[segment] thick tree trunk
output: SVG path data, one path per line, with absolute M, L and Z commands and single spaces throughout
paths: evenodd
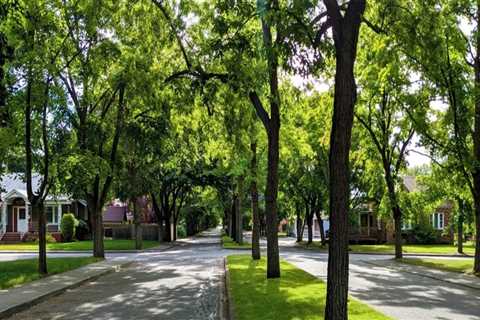
M 256 150 L 257 146 L 256 142 L 252 142 L 251 145 L 252 156 L 250 169 L 251 171 L 251 184 L 250 188 L 251 194 L 252 216 L 253 223 L 252 232 L 252 259 L 256 260 L 260 259 L 261 254 L 260 249 L 260 225 L 259 206 L 258 201 L 257 178 L 257 159 Z
M 402 235 L 402 216 L 400 208 L 396 205 L 393 209 L 394 218 L 395 240 L 395 259 L 401 259 L 403 258 L 402 247 L 403 242 Z
M 142 230 L 141 219 L 139 210 L 137 200 L 135 197 L 133 200 L 134 226 L 135 228 L 135 246 L 136 250 L 142 250 L 143 248 L 143 234 Z
M 475 109 L 474 128 L 473 137 L 474 157 L 475 163 L 473 173 L 473 191 L 476 231 L 475 239 L 476 237 L 473 273 L 480 274 L 480 32 L 477 31 L 475 40 L 476 54 L 474 66 L 475 76 Z M 480 1 L 477 1 L 477 8 L 476 12 L 477 24 L 477 28 L 480 22 Z
M 48 274 L 47 264 L 46 241 L 46 220 L 44 206 L 40 203 L 32 203 L 32 215 L 37 216 L 38 220 L 38 235 L 39 245 L 38 266 L 38 270 L 39 274 L 44 275 Z
M 325 320 L 343 320 L 348 319 L 347 305 L 348 299 L 348 278 L 349 274 L 348 239 L 349 230 L 348 221 L 350 188 L 349 187 L 349 154 L 351 142 L 351 136 L 356 98 L 356 87 L 354 75 L 354 64 L 356 56 L 356 49 L 361 21 L 361 17 L 365 9 L 365 0 L 350 0 L 346 13 L 342 16 L 337 0 L 323 0 L 327 7 L 328 16 L 332 21 L 333 34 L 336 53 L 336 64 L 334 104 L 330 142 L 329 163 L 330 178 L 329 182 L 330 192 L 330 234 L 327 285 L 327 295 L 325 313 Z
M 460 208 L 459 213 L 457 225 L 457 251 L 459 254 L 463 254 L 463 229 L 464 217 L 463 208 Z
M 307 230 L 308 240 L 308 244 L 311 244 L 313 241 L 313 215 L 307 208 L 306 217 Z
M 236 199 L 236 232 L 236 236 L 235 241 L 240 244 L 244 243 L 243 242 L 243 224 L 242 209 L 243 189 L 244 181 L 244 177 L 243 175 L 238 177 L 237 186 L 237 191 L 238 195 Z
M 99 208 L 98 204 L 95 203 L 91 208 L 92 212 L 92 216 L 94 219 L 93 224 L 94 226 L 92 234 L 93 234 L 93 257 L 103 258 L 105 257 L 104 246 L 104 240 L 103 242 L 104 237 L 103 216 L 101 207 Z
M 172 234 L 172 240 L 175 241 L 177 240 L 177 223 L 178 223 L 177 219 L 174 219 L 172 226 L 173 227 Z
M 277 206 L 278 184 L 278 173 L 279 151 L 279 120 L 275 125 L 272 120 L 271 125 L 271 129 L 268 135 L 268 163 L 267 184 L 265 197 L 266 205 L 266 225 L 267 247 L 267 278 L 280 278 L 280 265 L 278 241 L 278 221 Z

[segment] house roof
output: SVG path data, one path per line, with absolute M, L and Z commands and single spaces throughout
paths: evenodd
M 26 188 L 26 183 L 24 179 L 23 174 L 17 173 L 3 175 L 0 179 L 0 200 L 5 200 L 19 197 L 27 200 L 28 198 Z M 69 201 L 72 199 L 66 195 L 48 195 L 46 198 L 47 201 Z M 36 191 L 40 186 L 42 181 L 40 175 L 33 173 L 32 176 L 32 188 Z
M 108 206 L 103 215 L 104 222 L 115 222 L 119 223 L 124 221 L 125 220 L 125 216 L 127 209 L 125 206 L 117 206 L 112 205 Z
M 417 191 L 417 184 L 415 176 L 404 176 L 403 179 L 403 183 L 408 192 L 412 192 Z

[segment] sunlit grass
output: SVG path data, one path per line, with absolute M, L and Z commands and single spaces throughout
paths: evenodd
M 227 258 L 228 266 L 230 273 L 230 289 L 235 319 L 240 320 L 268 320 L 272 319 L 279 320 L 323 320 L 326 295 L 326 284 L 312 275 L 284 261 L 281 261 L 281 278 L 266 280 L 266 260 L 253 261 L 250 256 L 242 255 L 232 255 Z M 376 320 L 391 319 L 350 297 L 349 302 L 349 319 L 360 320 Z
M 0 262 L 0 289 L 5 289 L 36 280 L 42 277 L 37 273 L 38 267 L 38 259 L 27 259 L 25 260 L 21 260 Z M 101 258 L 87 257 L 69 257 L 67 258 L 47 258 L 47 266 L 49 274 L 50 275 L 56 274 L 75 269 L 88 264 L 103 260 Z
M 226 249 L 251 249 L 251 244 L 247 242 L 245 242 L 241 244 L 239 244 L 234 241 L 228 236 L 227 235 L 223 235 L 222 238 L 222 247 Z
M 436 254 L 453 255 L 457 254 L 457 250 L 456 246 L 452 245 L 441 244 L 423 245 L 417 244 L 419 245 L 403 245 L 402 249 L 404 253 L 423 254 Z M 383 244 L 379 245 L 349 245 L 350 252 L 359 253 L 378 253 L 393 254 L 395 249 L 393 244 Z M 328 250 L 328 246 L 322 246 L 320 242 L 314 241 L 313 243 L 309 244 L 302 242 L 298 244 L 298 245 L 308 249 L 323 250 Z M 464 246 L 464 253 L 469 255 L 473 255 L 475 250 L 473 243 L 466 243 Z
M 439 259 L 409 258 L 405 258 L 400 260 L 400 262 L 408 264 L 427 267 L 446 271 L 466 273 L 471 273 L 473 269 L 473 259 Z
M 62 242 L 56 243 L 47 243 L 47 250 L 72 251 L 87 251 L 93 249 L 93 241 L 77 241 L 73 242 L 63 243 Z M 135 250 L 135 240 L 104 240 L 105 250 Z M 0 251 L 38 251 L 38 243 L 32 242 L 24 242 L 26 243 L 6 244 L 0 244 Z M 159 245 L 159 242 L 155 241 L 150 241 L 144 240 L 143 245 L 144 249 L 154 247 Z

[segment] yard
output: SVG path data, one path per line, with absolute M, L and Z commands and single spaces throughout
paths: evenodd
M 266 260 L 254 261 L 248 255 L 234 255 L 227 258 L 230 275 L 229 289 L 231 294 L 231 300 L 233 304 L 234 318 L 239 320 L 260 319 L 266 319 L 287 320 L 294 319 L 319 320 L 324 318 L 324 313 L 326 294 L 326 284 L 308 273 L 284 261 L 281 261 L 282 278 L 267 280 L 265 276 L 266 270 Z M 381 320 L 389 318 L 374 310 L 368 306 L 350 298 L 349 303 L 349 319 L 358 320 Z
M 251 249 L 251 244 L 247 242 L 242 243 L 244 244 L 239 244 L 235 242 L 228 236 L 224 235 L 223 237 L 222 235 L 222 247 L 225 249 Z
M 422 245 L 403 245 L 403 253 L 422 254 L 457 255 L 457 250 L 456 246 L 452 245 L 432 244 L 434 245 Z M 350 252 L 357 253 L 377 253 L 394 254 L 394 244 L 383 244 L 381 245 L 349 245 Z M 305 242 L 302 242 L 298 245 L 305 248 L 319 250 L 328 250 L 327 246 L 321 246 L 320 242 L 314 242 L 309 245 Z M 468 255 L 473 255 L 475 250 L 473 243 L 464 244 L 464 253 Z
M 37 272 L 38 263 L 37 265 L 37 259 L 27 259 L 25 260 L 18 260 L 14 261 L 0 262 L 0 289 L 5 289 L 29 282 L 36 280 L 42 277 Z M 74 257 L 70 258 L 48 258 L 47 260 L 49 275 L 57 274 L 78 268 L 82 266 L 103 260 L 101 258 L 87 257 Z
M 402 263 L 420 266 L 442 270 L 454 272 L 467 273 L 471 273 L 473 268 L 473 259 L 467 259 L 469 260 L 461 259 L 433 259 L 405 258 L 401 260 Z
M 56 243 L 47 243 L 47 250 L 70 251 L 88 251 L 93 249 L 93 241 L 77 241 L 75 242 L 68 242 L 64 243 L 60 242 Z M 135 250 L 135 240 L 104 240 L 105 250 Z M 32 242 L 22 242 L 24 243 L 8 244 L 0 244 L 0 251 L 38 251 L 38 243 Z M 143 245 L 145 249 L 154 247 L 159 245 L 159 242 L 155 241 L 147 241 L 143 241 Z

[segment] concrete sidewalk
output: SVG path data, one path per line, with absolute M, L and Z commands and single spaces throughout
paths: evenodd
M 103 261 L 98 263 L 94 263 L 80 268 L 34 281 L 21 286 L 5 290 L 0 290 L 0 319 L 5 318 L 13 314 L 26 309 L 48 298 L 59 294 L 69 289 L 80 285 L 88 281 L 90 281 L 108 273 L 118 271 L 122 268 L 132 263 L 132 261 L 120 261 L 111 259 Z
M 473 275 L 466 274 L 435 269 L 422 266 L 413 265 L 397 262 L 392 259 L 387 260 L 376 260 L 362 261 L 365 263 L 373 265 L 379 267 L 387 268 L 402 272 L 413 274 L 420 276 L 442 281 L 453 284 L 467 287 L 473 289 L 480 290 L 480 278 Z

